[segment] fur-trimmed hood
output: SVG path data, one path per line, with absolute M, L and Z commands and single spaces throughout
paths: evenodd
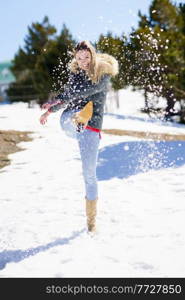
M 114 76 L 118 74 L 119 70 L 118 62 L 113 56 L 106 53 L 97 53 L 95 49 L 91 44 L 89 41 L 84 41 L 88 48 L 91 54 L 91 65 L 89 71 L 87 71 L 87 73 L 90 78 L 93 82 L 95 82 L 99 81 L 101 77 L 105 74 L 107 74 L 114 77 Z M 74 51 L 74 57 L 72 60 L 69 64 L 69 68 L 71 72 L 76 73 L 80 70 L 79 69 L 75 56 L 76 53 Z

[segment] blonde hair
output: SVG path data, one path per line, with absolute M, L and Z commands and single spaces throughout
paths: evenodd
M 73 73 L 77 73 L 79 71 L 79 67 L 76 58 L 76 53 L 80 50 L 86 50 L 90 52 L 91 56 L 91 60 L 89 69 L 86 72 L 88 76 L 91 80 L 94 83 L 98 82 L 104 74 L 108 74 L 112 76 L 114 76 L 118 74 L 118 63 L 116 59 L 112 56 L 105 53 L 97 53 L 95 49 L 89 41 L 81 41 L 83 42 L 78 43 L 74 49 L 73 54 L 74 56 L 72 60 L 69 64 L 69 68 Z

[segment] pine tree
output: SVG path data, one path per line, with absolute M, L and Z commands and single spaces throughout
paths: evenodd
M 116 90 L 123 88 L 127 84 L 126 81 L 126 76 L 125 72 L 126 68 L 125 51 L 126 38 L 123 33 L 122 37 L 114 36 L 113 36 L 111 32 L 109 32 L 105 35 L 100 35 L 96 45 L 97 50 L 101 52 L 101 53 L 105 53 L 109 54 L 113 56 L 118 60 L 119 66 L 119 74 L 115 76 L 116 77 L 112 79 L 112 87 Z
M 184 41 L 185 37 L 182 31 L 183 21 L 182 15 L 179 8 L 168 0 L 154 0 L 150 8 L 150 23 L 154 30 L 160 29 L 160 38 L 163 42 L 163 45 L 167 41 L 167 45 L 162 49 L 161 54 L 161 62 L 165 67 L 165 71 L 166 79 L 165 83 L 163 87 L 163 91 L 162 95 L 167 99 L 166 114 L 165 114 L 167 118 L 176 114 L 174 107 L 176 102 L 180 102 L 182 98 L 182 93 L 184 88 L 181 84 L 182 80 L 181 81 L 183 71 L 185 64 L 184 53 Z
M 163 96 L 167 101 L 165 116 L 168 118 L 176 113 L 174 108 L 177 101 L 181 102 L 184 91 L 184 84 L 183 80 L 184 76 L 184 67 L 185 63 L 184 52 L 185 47 L 184 40 L 183 5 L 181 5 L 181 9 L 167 0 L 153 0 L 150 7 L 148 17 L 139 13 L 139 17 L 140 19 L 138 28 L 132 32 L 128 49 L 130 50 L 129 63 L 130 84 L 145 90 L 145 97 L 149 91 L 159 96 Z
M 47 100 L 51 93 L 57 90 L 65 83 L 67 76 L 67 72 L 66 67 L 61 68 L 61 65 L 66 65 L 70 58 L 70 51 L 73 47 L 75 42 L 64 23 L 61 33 L 57 37 L 55 27 L 50 24 L 48 17 L 45 17 L 42 23 L 32 23 L 32 26 L 28 26 L 28 33 L 25 39 L 25 44 L 24 49 L 20 48 L 14 58 L 13 63 L 12 71 L 16 78 L 16 82 L 10 85 L 8 93 L 12 101 L 21 101 L 28 102 L 34 99 L 40 104 L 41 104 Z M 56 80 L 57 84 L 55 86 Z
M 55 42 L 56 44 L 54 48 L 55 48 L 51 53 L 52 58 L 53 56 L 53 61 L 56 65 L 52 67 L 52 87 L 53 91 L 62 91 L 65 84 L 68 79 L 69 72 L 68 68 L 68 64 L 69 62 L 72 58 L 73 50 L 77 42 L 76 41 L 72 36 L 72 35 L 64 23 L 63 27 L 60 33 Z

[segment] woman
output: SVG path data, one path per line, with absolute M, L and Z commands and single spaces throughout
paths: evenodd
M 94 232 L 96 229 L 96 221 L 98 193 L 96 173 L 96 169 L 100 136 L 100 131 L 102 127 L 104 106 L 109 82 L 111 76 L 115 76 L 118 72 L 118 62 L 113 56 L 106 54 L 101 54 L 96 52 L 94 47 L 87 41 L 79 42 L 74 50 L 74 57 L 69 65 L 70 73 L 68 81 L 65 87 L 64 92 L 56 97 L 56 101 L 48 102 L 41 107 L 48 110 L 40 117 L 40 123 L 45 124 L 50 113 L 56 112 L 61 108 L 65 107 L 60 119 L 62 128 L 68 136 L 76 137 L 78 141 L 81 156 L 86 195 L 85 194 L 86 204 L 87 226 L 89 232 Z

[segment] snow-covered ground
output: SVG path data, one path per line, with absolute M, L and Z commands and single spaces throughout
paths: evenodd
M 69 138 L 61 131 L 59 121 L 61 111 L 51 115 L 46 126 L 40 125 L 39 118 L 42 112 L 38 107 L 28 109 L 24 103 L 0 106 L 0 129 L 30 130 L 34 132 L 34 140 L 30 142 L 19 143 L 25 150 L 9 155 L 12 160 L 12 164 L 0 170 L 0 277 L 160 277 L 185 277 L 185 232 L 185 142 L 180 141 L 166 142 L 162 141 L 158 142 L 125 136 L 117 136 L 102 134 L 97 172 L 99 183 L 99 198 L 97 223 L 99 232 L 93 238 L 87 234 L 86 229 L 84 190 L 81 168 L 81 163 L 76 141 Z M 138 108 L 143 106 L 143 98 L 138 92 L 122 91 L 120 109 L 111 114 L 106 114 L 104 118 L 104 128 L 113 128 L 173 133 L 185 133 L 185 126 L 177 124 L 164 123 L 160 121 L 154 121 L 139 112 Z

